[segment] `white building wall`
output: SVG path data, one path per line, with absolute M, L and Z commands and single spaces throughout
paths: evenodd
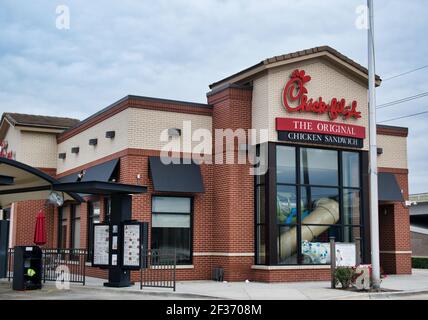
M 207 129 L 210 133 L 212 130 L 212 120 L 210 116 L 199 115 L 135 108 L 129 108 L 113 116 L 58 144 L 58 153 L 66 152 L 66 160 L 58 159 L 58 174 L 64 172 L 123 150 L 130 148 L 152 150 L 160 150 L 167 142 L 162 142 L 160 138 L 162 130 L 173 128 L 177 128 L 182 130 L 182 137 L 173 139 L 172 144 L 177 148 L 183 146 L 184 128 L 184 121 L 191 121 L 187 123 L 191 126 L 191 135 L 198 129 Z M 116 131 L 114 140 L 105 138 L 105 131 Z M 98 138 L 98 145 L 94 147 L 89 145 L 89 139 Z M 71 154 L 71 147 L 80 147 L 79 154 Z M 212 154 L 211 140 L 206 154 Z M 191 148 L 200 143 L 197 141 L 191 142 Z
M 408 168 L 407 153 L 407 137 L 402 137 L 386 135 L 377 134 L 377 147 L 383 149 L 383 153 L 377 157 L 378 167 L 399 168 Z

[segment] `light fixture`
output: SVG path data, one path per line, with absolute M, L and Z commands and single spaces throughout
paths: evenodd
M 383 148 L 377 148 L 377 154 L 379 155 L 383 154 Z
M 107 131 L 105 137 L 108 138 L 113 139 L 115 136 L 115 131 Z
M 174 137 L 181 136 L 181 129 L 177 128 L 169 128 L 168 131 L 168 136 L 170 137 Z
M 78 154 L 80 149 L 79 147 L 72 147 L 71 152 L 71 153 Z
M 62 160 L 66 159 L 66 153 L 59 153 L 58 156 L 59 159 L 64 159 Z
M 98 139 L 96 138 L 92 139 L 89 139 L 89 145 L 94 146 L 96 146 L 98 142 Z

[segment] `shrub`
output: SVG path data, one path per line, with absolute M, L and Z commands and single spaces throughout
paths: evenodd
M 336 284 L 340 283 L 342 287 L 342 289 L 348 289 L 351 285 L 351 284 L 355 282 L 356 277 L 358 276 L 355 270 L 355 268 L 349 267 L 337 267 L 334 274 Z
M 412 257 L 412 268 L 424 269 L 428 269 L 428 258 L 416 257 Z

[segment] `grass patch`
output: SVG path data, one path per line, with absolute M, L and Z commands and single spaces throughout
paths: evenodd
M 428 257 L 423 257 L 425 258 L 419 257 L 412 257 L 412 268 L 421 269 L 428 269 Z

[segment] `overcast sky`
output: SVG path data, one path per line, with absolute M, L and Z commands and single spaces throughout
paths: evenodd
M 205 102 L 209 84 L 271 56 L 321 45 L 329 45 L 363 65 L 367 65 L 366 30 L 358 29 L 355 25 L 357 7 L 366 1 L 246 0 L 220 0 L 144 1 L 68 0 L 48 1 L 0 0 L 0 112 L 9 111 L 36 114 L 66 116 L 83 119 L 126 95 L 131 94 L 201 102 Z M 428 22 L 426 18 L 426 1 L 407 1 L 375 0 L 376 73 L 384 79 L 428 64 Z M 426 130 L 428 114 L 389 122 L 384 124 L 410 127 L 409 144 L 410 193 L 428 192 L 428 156 Z M 377 103 L 380 104 L 428 91 L 428 68 L 386 81 L 377 89 Z M 378 110 L 378 121 L 428 110 L 428 97 Z M 70 10 L 70 29 L 57 29 L 57 5 L 67 5 Z

